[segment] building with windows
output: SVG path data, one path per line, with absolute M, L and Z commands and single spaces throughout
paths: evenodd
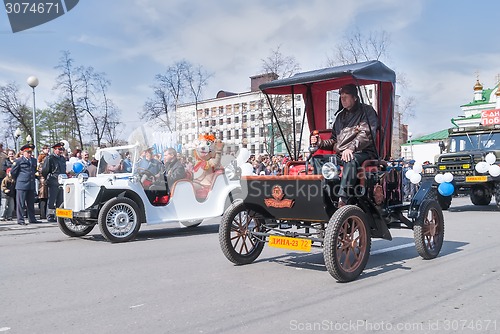
M 277 78 L 275 74 L 264 74 L 251 77 L 251 91 L 242 93 L 234 93 L 220 90 L 215 98 L 201 101 L 179 105 L 176 111 L 176 128 L 178 139 L 178 143 L 182 145 L 183 149 L 187 150 L 200 133 L 214 133 L 216 137 L 224 142 L 226 153 L 235 152 L 239 146 L 245 147 L 253 154 L 288 154 L 285 145 L 279 135 L 279 130 L 273 117 L 265 95 L 258 89 L 259 85 Z M 292 102 L 291 97 L 287 97 L 283 102 L 280 122 L 290 123 L 295 120 L 296 140 L 300 139 L 300 130 L 304 125 L 304 131 L 300 145 L 301 151 L 307 150 L 310 132 L 307 123 L 307 119 L 304 115 L 304 105 L 301 95 L 294 95 L 294 110 L 292 110 Z

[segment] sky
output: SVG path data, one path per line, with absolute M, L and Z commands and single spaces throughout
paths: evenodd
M 176 62 L 184 59 L 214 74 L 204 91 L 203 98 L 213 98 L 219 90 L 245 92 L 250 90 L 250 76 L 262 73 L 262 62 L 278 45 L 283 55 L 295 57 L 303 72 L 325 67 L 335 48 L 347 35 L 358 29 L 364 35 L 384 31 L 390 36 L 389 53 L 382 61 L 406 79 L 407 87 L 397 86 L 397 95 L 414 98 L 414 116 L 405 120 L 415 137 L 451 127 L 450 118 L 463 114 L 459 106 L 472 101 L 474 85 L 477 77 L 486 89 L 496 86 L 500 69 L 500 0 L 475 1 L 463 0 L 342 0 L 191 0 L 81 0 L 71 11 L 47 23 L 21 32 L 13 33 L 5 10 L 0 10 L 0 86 L 14 81 L 30 106 L 32 89 L 25 82 L 29 76 L 36 75 L 40 82 L 36 90 L 36 108 L 45 108 L 58 99 L 60 93 L 53 89 L 59 72 L 56 68 L 64 51 L 69 51 L 76 66 L 93 66 L 97 72 L 104 72 L 110 81 L 109 96 L 120 110 L 128 132 L 143 123 L 139 116 L 147 99 L 153 96 L 154 77 Z

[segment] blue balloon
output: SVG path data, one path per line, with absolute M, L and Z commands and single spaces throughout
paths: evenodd
M 438 187 L 438 192 L 443 196 L 451 196 L 454 192 L 454 187 L 452 183 L 448 182 L 442 182 Z
M 83 163 L 82 163 L 78 161 L 74 163 L 72 168 L 75 173 L 77 174 L 82 172 L 84 168 L 84 167 Z

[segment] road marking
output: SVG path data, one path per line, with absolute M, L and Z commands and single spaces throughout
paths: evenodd
M 404 244 L 397 246 L 390 247 L 377 250 L 370 252 L 370 255 L 372 255 L 384 253 L 397 250 L 412 247 L 416 245 L 413 243 L 407 243 L 409 244 Z
M 0 332 L 4 332 L 9 330 L 12 328 L 6 327 L 1 327 L 0 330 Z
M 146 304 L 138 304 L 140 305 L 136 305 L 130 306 L 131 310 L 133 308 L 136 308 L 144 306 Z

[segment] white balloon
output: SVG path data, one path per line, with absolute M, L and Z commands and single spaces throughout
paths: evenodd
M 66 173 L 70 172 L 71 170 L 72 172 L 74 162 L 70 160 L 68 161 L 66 161 Z
M 489 153 L 485 156 L 485 161 L 489 164 L 491 165 L 495 163 L 496 159 L 496 157 L 494 153 L 491 152 Z
M 250 157 L 250 153 L 248 149 L 246 148 L 240 148 L 238 155 L 236 159 L 238 166 L 241 166 L 247 162 Z
M 406 178 L 411 179 L 411 177 L 415 174 L 416 174 L 414 170 L 410 169 L 405 172 L 405 176 Z
M 476 164 L 475 168 L 478 173 L 486 173 L 488 171 L 489 165 L 487 162 L 483 161 L 482 161 L 477 164 Z
M 70 157 L 69 161 L 73 163 L 79 160 L 78 159 L 77 157 L 76 157 Z
M 454 177 L 452 173 L 448 172 L 446 172 L 443 176 L 443 181 L 446 182 L 452 182 Z
M 419 164 L 415 163 L 413 167 L 413 171 L 417 173 L 421 173 L 423 169 L 422 164 L 418 163 Z
M 116 150 L 112 150 L 110 151 L 104 151 L 102 152 L 104 159 L 108 164 L 113 165 L 117 165 L 120 163 L 121 159 L 121 155 Z
M 494 177 L 496 177 L 500 175 L 500 166 L 494 164 L 489 166 L 489 174 Z
M 249 163 L 245 163 L 241 165 L 241 175 L 244 176 L 253 175 L 253 168 L 251 164 Z
M 440 173 L 440 174 L 435 175 L 434 179 L 436 183 L 440 184 L 444 182 L 445 182 L 444 179 L 444 175 Z
M 421 174 L 415 173 L 411 176 L 410 181 L 412 182 L 410 183 L 417 184 L 421 181 L 422 177 Z

